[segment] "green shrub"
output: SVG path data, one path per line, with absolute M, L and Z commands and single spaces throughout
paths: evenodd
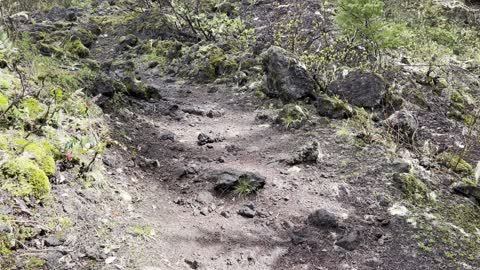
M 7 97 L 1 93 L 0 94 L 0 112 L 1 112 L 5 111 L 8 107 L 9 105 L 9 101 Z

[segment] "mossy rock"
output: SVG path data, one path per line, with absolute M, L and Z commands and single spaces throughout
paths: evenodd
M 198 47 L 198 50 L 194 45 L 185 57 L 185 64 L 192 68 L 190 68 L 186 72 L 188 76 L 194 78 L 200 82 L 210 82 L 227 74 L 231 74 L 238 68 L 238 64 L 233 57 L 226 54 L 224 50 L 215 45 L 209 44 Z
M 64 55 L 64 53 L 60 48 L 41 42 L 42 43 L 38 43 L 36 46 L 38 50 L 43 56 L 47 56 L 49 57 L 53 56 L 60 57 Z
M 468 175 L 470 175 L 474 174 L 474 170 L 471 164 L 470 164 L 463 159 L 459 156 L 455 154 L 451 153 L 443 153 L 436 157 L 440 164 L 450 169 L 456 173 Z
M 80 58 L 85 58 L 89 56 L 90 54 L 90 52 L 88 48 L 86 47 L 85 46 L 80 39 L 75 39 L 67 44 L 66 46 L 66 50 L 72 55 L 76 56 Z
M 300 128 L 310 117 L 308 112 L 306 109 L 299 105 L 292 104 L 288 104 L 281 110 L 276 120 L 276 122 L 288 128 Z
M 428 199 L 428 190 L 426 185 L 419 179 L 413 175 L 409 173 L 396 173 L 394 176 L 394 180 L 399 184 L 406 198 L 414 201 L 415 202 L 420 201 L 424 201 Z
M 33 155 L 35 160 L 40 167 L 45 173 L 47 175 L 52 175 L 55 173 L 56 169 L 56 164 L 53 155 L 51 151 L 50 146 L 47 142 L 43 145 L 39 145 L 34 143 L 29 143 L 24 147 L 24 151 Z
M 84 28 L 79 28 L 73 32 L 73 38 L 76 39 L 80 40 L 85 47 L 90 48 L 97 38 L 93 33 L 88 30 Z
M 47 176 L 43 170 L 39 167 L 35 161 L 25 157 L 19 157 L 4 163 L 0 168 L 0 173 L 4 181 L 2 187 L 16 196 L 25 197 L 32 195 L 39 199 L 45 199 L 50 193 L 51 187 Z
M 325 94 L 320 94 L 317 98 L 315 105 L 317 109 L 318 114 L 321 116 L 337 119 L 342 119 L 352 117 L 354 112 L 353 108 L 347 103 L 340 99 L 336 97 L 331 97 Z

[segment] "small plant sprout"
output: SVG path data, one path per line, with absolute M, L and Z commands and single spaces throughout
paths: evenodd
M 247 177 L 241 177 L 238 181 L 237 186 L 236 184 L 234 192 L 240 196 L 243 196 L 248 195 L 254 192 L 255 190 L 251 180 Z

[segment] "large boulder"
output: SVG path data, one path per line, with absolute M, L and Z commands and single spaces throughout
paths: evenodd
M 338 96 L 342 99 L 355 106 L 367 108 L 371 108 L 379 106 L 384 99 L 386 92 L 386 84 L 382 78 L 375 74 L 359 71 L 355 71 L 348 74 L 345 78 L 335 81 L 328 86 L 328 91 Z
M 286 101 L 297 100 L 314 96 L 315 82 L 312 76 L 308 72 L 303 64 L 290 53 L 280 47 L 272 46 L 262 54 L 262 61 L 266 75 L 266 94 L 271 97 L 280 98 Z

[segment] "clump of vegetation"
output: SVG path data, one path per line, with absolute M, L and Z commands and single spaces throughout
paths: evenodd
M 460 156 L 452 153 L 447 153 L 447 152 L 440 154 L 437 158 L 437 160 L 444 166 L 459 174 L 471 175 L 475 172 L 474 171 L 473 167 Z
M 299 105 L 292 104 L 288 104 L 284 106 L 284 107 L 280 112 L 277 118 L 277 122 L 278 122 L 287 128 L 298 128 L 304 124 L 310 117 L 308 112 L 306 109 Z
M 243 196 L 251 194 L 251 193 L 255 192 L 255 188 L 251 181 L 252 180 L 247 177 L 241 177 L 235 186 L 234 193 L 240 196 Z
M 420 201 L 424 201 L 428 199 L 428 191 L 427 187 L 423 182 L 413 175 L 407 173 L 398 174 L 394 175 L 395 180 L 401 184 L 401 187 L 404 193 L 405 197 L 415 203 Z
M 88 48 L 78 39 L 77 39 L 70 42 L 66 45 L 66 50 L 71 54 L 80 58 L 85 58 L 89 56 L 90 52 Z
M 0 167 L 1 175 L 4 180 L 2 188 L 12 192 L 13 195 L 24 197 L 32 195 L 39 199 L 46 199 L 50 193 L 50 184 L 46 174 L 34 161 L 26 157 L 20 157 L 6 162 Z

